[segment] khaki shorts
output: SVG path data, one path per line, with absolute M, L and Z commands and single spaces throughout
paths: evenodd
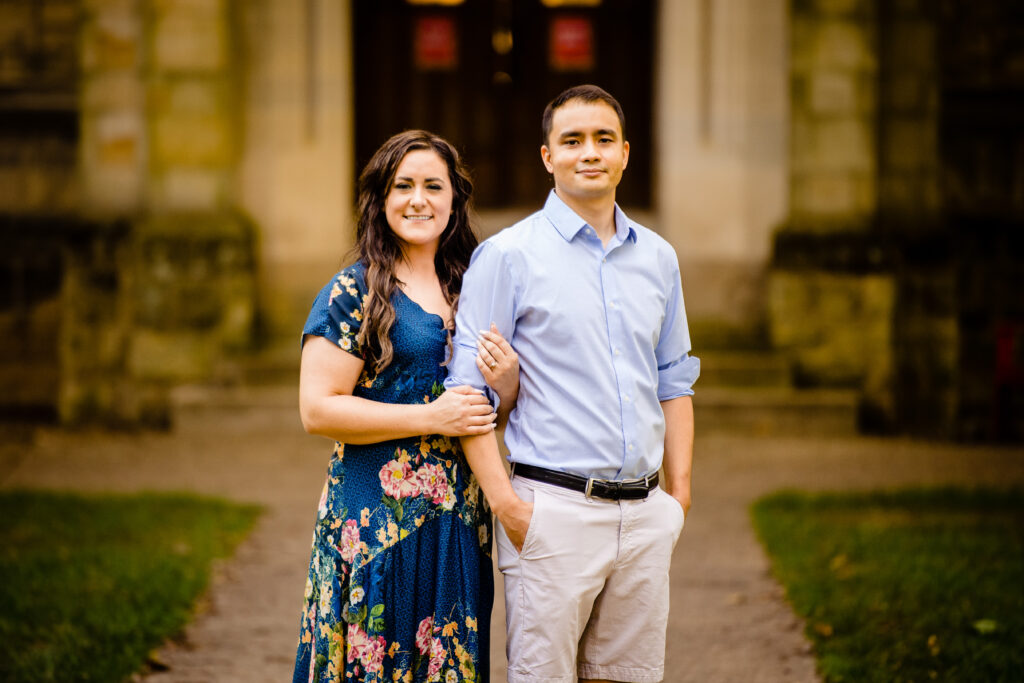
M 663 680 L 669 596 L 669 570 L 673 549 L 684 524 L 684 512 L 677 501 L 658 487 L 644 500 L 612 501 L 585 497 L 582 493 L 516 476 L 511 484 L 521 499 L 534 502 L 533 514 L 521 554 L 517 552 L 499 523 L 496 534 L 498 564 L 505 581 L 508 683 L 546 682 L 572 683 L 579 678 L 643 683 Z

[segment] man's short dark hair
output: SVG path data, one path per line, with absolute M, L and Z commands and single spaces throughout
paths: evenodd
M 586 103 L 603 102 L 608 105 L 614 110 L 618 117 L 623 136 L 625 136 L 625 118 L 621 105 L 613 96 L 599 86 L 587 84 L 572 87 L 564 91 L 548 103 L 543 113 L 542 120 L 542 145 L 548 145 L 554 111 L 571 101 L 578 101 Z

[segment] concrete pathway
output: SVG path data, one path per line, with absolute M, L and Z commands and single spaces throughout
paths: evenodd
M 225 390 L 187 389 L 180 392 L 175 430 L 169 433 L 37 432 L 30 445 L 15 437 L 0 449 L 0 488 L 38 487 L 95 491 L 186 490 L 264 504 L 267 512 L 233 558 L 217 567 L 211 588 L 183 636 L 162 648 L 156 657 L 168 669 L 145 676 L 147 683 L 282 682 L 290 678 L 312 528 L 329 451 L 327 441 L 304 434 L 297 418 L 295 386 Z M 676 550 L 666 673 L 668 683 L 815 682 L 814 662 L 800 624 L 789 609 L 749 526 L 747 507 L 758 495 L 785 487 L 821 489 L 890 487 L 913 484 L 1024 484 L 1024 448 L 982 448 L 886 439 L 775 438 L 714 433 L 708 425 L 698 425 L 693 507 Z M 500 602 L 495 606 L 494 680 L 503 683 L 503 611 Z

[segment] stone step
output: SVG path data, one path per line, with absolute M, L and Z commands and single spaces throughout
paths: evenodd
M 787 359 L 779 353 L 771 351 L 739 350 L 709 350 L 695 353 L 700 359 L 701 363 L 700 387 L 773 387 L 782 388 L 792 386 L 791 368 Z
M 748 387 L 744 388 L 709 386 L 701 387 L 698 381 L 694 398 L 694 409 L 697 432 L 709 431 L 772 436 L 851 436 L 857 434 L 858 393 L 853 390 L 831 389 L 797 389 L 789 387 Z

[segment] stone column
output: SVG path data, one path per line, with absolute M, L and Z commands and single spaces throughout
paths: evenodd
M 280 345 L 280 363 L 297 363 L 298 337 L 316 292 L 339 267 L 352 241 L 355 181 L 353 52 L 351 0 L 254 0 L 244 5 L 244 36 L 249 57 L 244 71 L 249 90 L 243 103 L 246 140 L 241 160 L 239 189 L 242 206 L 261 226 L 259 262 L 262 320 L 268 343 Z M 392 89 L 398 84 L 381 84 Z
M 765 317 L 764 280 L 773 229 L 785 218 L 787 195 L 787 100 L 786 0 L 665 0 L 659 4 L 654 150 L 655 156 L 657 222 L 660 232 L 676 247 L 682 267 L 688 315 L 700 346 L 735 343 L 747 345 L 760 336 Z

